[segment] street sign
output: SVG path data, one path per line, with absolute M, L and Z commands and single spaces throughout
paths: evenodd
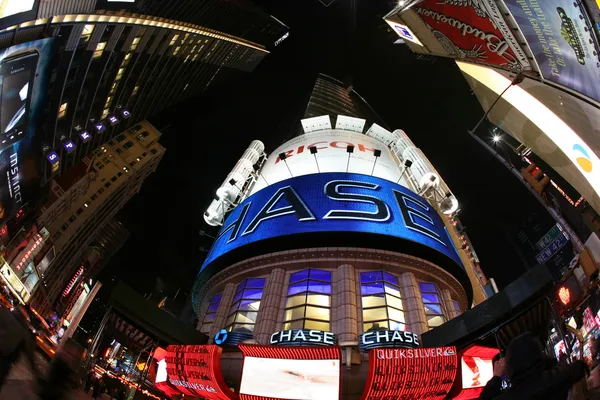
M 535 246 L 538 251 L 541 251 L 553 242 L 562 231 L 559 226 L 560 225 L 556 224 L 537 242 Z
M 547 261 L 553 256 L 563 247 L 569 242 L 568 236 L 564 233 L 562 233 L 543 250 L 536 256 L 536 260 L 539 264 L 543 264 Z

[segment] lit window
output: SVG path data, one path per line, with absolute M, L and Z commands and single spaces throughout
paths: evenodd
M 462 313 L 459 302 L 457 301 L 453 301 L 453 306 L 457 316 L 461 315 Z
M 173 45 L 177 40 L 179 36 L 177 33 L 176 35 L 174 35 L 169 45 Z
M 198 57 L 198 54 L 195 54 L 192 59 L 192 61 L 196 61 Z
M 104 49 L 106 45 L 106 42 L 101 42 L 97 45 L 96 49 L 93 54 L 93 59 L 96 59 L 101 57 Z
M 130 47 L 130 51 L 132 51 L 136 49 L 139 43 L 141 38 L 140 37 L 136 37 L 132 42 L 131 46 Z
M 59 119 L 65 117 L 67 110 L 68 103 L 66 102 L 62 104 L 61 104 L 59 108 L 58 117 Z
M 139 85 L 136 85 L 133 90 L 131 96 L 135 96 L 138 93 L 139 89 Z
M 124 70 L 124 68 L 120 68 L 118 71 L 118 72 L 115 78 L 115 82 L 120 80 L 123 74 Z
M 173 55 L 177 55 L 181 47 L 179 46 L 175 48 L 173 52 Z
M 405 331 L 405 315 L 403 309 L 403 304 L 397 277 L 385 271 L 370 271 L 360 273 L 361 285 L 362 308 L 363 320 L 363 329 L 365 333 L 370 330 L 385 329 Z
M 233 298 L 228 318 L 226 322 L 226 329 L 230 331 L 242 329 L 253 331 L 259 309 L 265 283 L 265 278 L 249 278 L 240 283 L 237 287 L 236 292 Z
M 106 108 L 107 106 L 107 109 L 110 105 L 112 100 L 112 96 L 108 96 L 105 105 Z
M 446 322 L 445 314 L 439 290 L 434 283 L 419 282 L 419 286 L 427 317 L 428 326 L 431 328 L 439 326 Z
M 209 305 L 203 320 L 200 328 L 200 332 L 209 333 L 210 329 L 215 318 L 218 307 L 221 300 L 222 294 L 217 294 L 210 299 Z
M 308 269 L 294 273 L 290 276 L 283 329 L 313 329 L 327 331 L 330 329 L 331 285 L 331 272 L 314 269 Z
M 90 40 L 89 39 L 94 29 L 94 25 L 88 24 L 90 25 L 85 25 L 82 33 L 81 37 L 85 43 L 86 42 Z

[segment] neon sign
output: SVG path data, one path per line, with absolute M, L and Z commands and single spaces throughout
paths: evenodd
M 386 330 L 377 330 L 379 331 L 366 332 L 361 335 L 359 346 L 360 350 L 368 350 L 376 348 L 389 347 L 393 347 L 414 348 L 419 347 L 419 335 L 410 332 Z
M 298 330 L 287 330 L 273 333 L 270 338 L 270 344 L 273 345 L 317 345 L 332 346 L 336 344 L 336 337 L 335 333 L 316 330 L 296 329 Z
M 570 302 L 571 298 L 570 290 L 569 289 L 565 287 L 561 287 L 558 292 L 558 295 L 561 302 L 565 305 L 566 305 Z
M 28 243 L 27 247 L 29 247 L 21 256 L 19 262 L 15 265 L 15 269 L 19 271 L 22 269 L 24 265 L 28 264 L 31 257 L 35 256 L 44 242 L 43 238 L 38 234 L 36 234 L 36 240 Z
M 84 265 L 80 266 L 76 273 L 74 274 L 69 283 L 65 289 L 62 294 L 63 297 L 66 297 L 70 292 L 73 288 L 75 284 L 84 271 Z
M 447 396 L 452 387 L 457 374 L 458 359 L 455 347 L 439 347 L 437 348 L 402 349 L 374 349 L 369 352 L 369 373 L 366 385 L 361 400 L 412 399 L 427 399 L 442 400 Z

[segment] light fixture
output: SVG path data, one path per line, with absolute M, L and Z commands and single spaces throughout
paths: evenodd
M 492 137 L 492 141 L 495 143 L 498 143 L 501 139 L 500 135 L 495 135 Z

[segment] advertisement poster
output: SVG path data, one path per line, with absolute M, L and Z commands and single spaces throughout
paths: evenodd
M 531 66 L 526 55 L 504 20 L 500 11 L 493 0 L 483 0 L 468 2 L 459 2 L 452 0 L 426 0 L 412 8 L 431 29 L 438 40 L 449 54 L 454 58 L 482 63 L 510 70 L 529 70 Z
M 39 2 L 39 0 L 0 0 L 0 29 L 26 21 L 36 19 Z
M 47 69 L 52 53 L 53 38 L 29 42 L 11 47 L 0 52 L 0 87 L 1 91 L 0 104 L 0 224 L 11 218 L 29 201 L 34 198 L 38 189 L 41 172 L 41 138 L 36 128 L 36 122 L 43 107 L 47 88 Z
M 600 63 L 598 57 L 598 51 L 593 43 L 591 32 L 587 29 L 584 18 L 585 12 L 574 1 L 564 0 L 506 0 L 505 2 L 524 35 L 540 68 L 540 73 L 544 79 L 557 83 L 584 95 L 596 101 L 600 101 Z

